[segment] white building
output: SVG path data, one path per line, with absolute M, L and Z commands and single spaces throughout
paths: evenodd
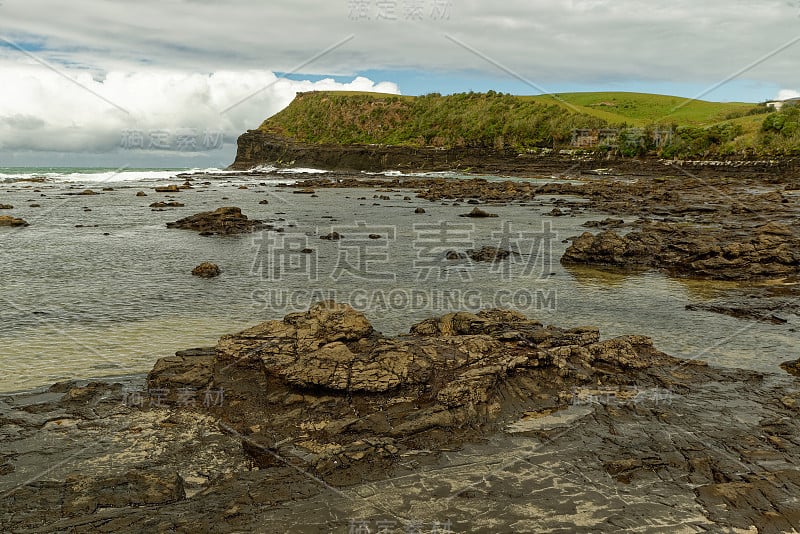
M 766 102 L 766 107 L 772 107 L 777 110 L 779 110 L 785 105 L 796 105 L 800 104 L 800 97 L 795 97 L 787 99 L 783 100 L 771 101 Z

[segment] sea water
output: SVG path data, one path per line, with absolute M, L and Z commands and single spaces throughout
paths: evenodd
M 312 175 L 308 169 L 259 177 L 212 170 L 216 177 L 206 186 L 197 178 L 192 189 L 173 194 L 154 193 L 154 186 L 181 182 L 174 169 L 0 169 L 0 203 L 15 206 L 0 213 L 25 218 L 31 225 L 24 228 L 0 228 L 0 391 L 19 391 L 65 379 L 125 375 L 149 371 L 156 359 L 186 348 L 214 345 L 220 336 L 303 309 L 320 298 L 336 298 L 363 311 L 378 331 L 391 335 L 406 333 L 413 322 L 448 312 L 498 306 L 516 309 L 545 323 L 566 327 L 598 325 L 604 338 L 628 333 L 651 336 L 658 348 L 676 356 L 777 373 L 779 362 L 796 357 L 798 317 L 789 315 L 789 324 L 775 325 L 685 309 L 686 304 L 706 301 L 735 286 L 723 283 L 679 281 L 653 271 L 626 273 L 588 268 L 564 268 L 559 262 L 568 238 L 584 232 L 583 222 L 607 216 L 586 210 L 565 218 L 546 215 L 552 208 L 551 195 L 530 202 L 480 206 L 499 217 L 483 219 L 462 218 L 474 206 L 419 199 L 412 190 L 318 189 L 315 196 L 297 194 L 283 185 Z M 192 231 L 165 228 L 167 222 L 224 206 L 239 206 L 248 217 L 267 221 L 275 229 L 247 235 L 204 237 Z M 462 252 L 487 245 L 508 247 L 520 254 L 495 264 L 443 259 L 446 251 Z M 204 261 L 218 263 L 222 276 L 208 280 L 191 276 L 191 268 Z M 159 200 L 179 201 L 186 206 L 155 212 L 148 205 Z M 345 236 L 339 242 L 319 239 L 334 230 Z M 73 194 L 89 188 L 102 193 L 91 197 Z

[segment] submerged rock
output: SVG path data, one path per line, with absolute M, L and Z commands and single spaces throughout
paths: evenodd
M 180 192 L 181 189 L 180 189 L 178 185 L 172 184 L 171 185 L 163 186 L 159 186 L 154 189 L 157 192 L 166 192 L 175 193 Z
M 2 215 L 0 218 L 0 227 L 6 226 L 7 227 L 20 227 L 29 226 L 29 223 L 23 219 L 11 216 L 6 215 Z
M 800 376 L 800 359 L 781 363 L 780 366 L 783 370 L 792 375 L 796 376 Z
M 216 264 L 208 262 L 204 262 L 196 266 L 192 271 L 191 275 L 206 278 L 212 278 L 221 275 L 221 270 Z
M 340 240 L 343 236 L 337 232 L 333 231 L 329 233 L 319 237 L 323 240 L 336 241 Z
M 178 202 L 167 202 L 159 201 L 161 202 L 156 202 L 149 205 L 149 207 L 154 208 L 159 208 L 178 207 L 182 207 L 186 206 L 182 203 Z
M 484 262 L 491 262 L 506 259 L 513 255 L 518 254 L 512 251 L 493 246 L 485 246 L 477 250 L 468 250 L 467 254 L 473 261 Z
M 487 212 L 475 206 L 472 211 L 466 214 L 461 214 L 460 217 L 481 218 L 495 218 L 499 215 Z
M 248 219 L 246 215 L 242 214 L 241 209 L 237 207 L 223 207 L 211 212 L 203 212 L 179 220 L 174 222 L 167 223 L 167 228 L 174 228 L 194 230 L 200 232 L 204 235 L 209 235 L 218 234 L 225 235 L 247 233 L 251 232 L 257 229 L 261 226 L 261 221 Z

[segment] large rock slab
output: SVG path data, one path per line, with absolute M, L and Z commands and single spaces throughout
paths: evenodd
M 771 223 L 755 228 L 751 235 L 743 237 L 740 232 L 700 228 L 676 223 L 650 223 L 642 225 L 640 229 L 624 235 L 608 230 L 595 235 L 587 231 L 573 239 L 560 261 L 565 264 L 583 264 L 622 267 L 651 267 L 664 269 L 676 275 L 727 280 L 747 280 L 785 277 L 795 275 L 800 271 L 800 238 L 787 226 Z

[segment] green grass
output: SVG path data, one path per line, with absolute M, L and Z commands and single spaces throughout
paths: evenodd
M 665 124 L 676 123 L 684 125 L 709 126 L 725 120 L 728 115 L 735 112 L 745 112 L 754 107 L 753 103 L 717 103 L 672 96 L 651 94 L 619 92 L 594 92 L 590 93 L 571 93 L 559 94 L 544 98 L 557 98 L 575 107 L 583 113 L 594 113 L 598 116 L 614 122 L 626 122 L 630 125 L 642 127 L 651 124 Z
M 672 157 L 796 152 L 794 129 L 768 133 L 762 128 L 769 109 L 754 103 L 717 103 L 672 96 L 622 92 L 565 93 L 553 95 L 514 96 L 491 92 L 487 93 L 466 93 L 443 96 L 436 94 L 417 97 L 360 92 L 322 92 L 302 93 L 284 110 L 263 122 L 259 129 L 310 143 L 397 145 L 406 146 L 524 148 L 536 147 L 569 148 L 574 129 L 614 128 L 654 130 L 668 128 L 675 132 L 674 142 L 668 146 L 618 147 L 620 154 L 631 155 L 655 152 Z

